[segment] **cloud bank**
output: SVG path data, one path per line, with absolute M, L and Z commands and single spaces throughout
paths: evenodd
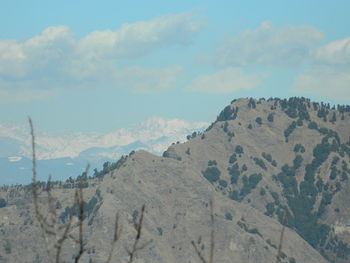
M 295 80 L 293 84 L 292 91 L 296 93 L 303 94 L 311 94 L 324 96 L 328 98 L 337 99 L 341 101 L 348 100 L 350 97 L 350 69 L 344 70 L 337 69 L 330 67 L 316 67 L 301 73 Z
M 333 41 L 326 45 L 319 48 L 315 51 L 314 58 L 315 62 L 318 63 L 332 65 L 346 65 L 350 67 L 350 37 L 344 39 Z
M 154 92 L 161 91 L 171 88 L 180 69 L 176 66 L 165 68 L 147 68 L 137 67 L 121 68 L 117 66 L 118 60 L 133 59 L 151 54 L 160 49 L 175 46 L 185 46 L 191 44 L 192 40 L 202 29 L 204 25 L 201 21 L 195 21 L 192 13 L 183 13 L 172 15 L 166 15 L 152 20 L 123 25 L 117 30 L 94 31 L 80 39 L 76 38 L 68 26 L 47 27 L 41 34 L 22 42 L 14 40 L 0 40 L 0 92 L 9 94 L 15 90 L 19 94 L 25 94 L 25 90 L 31 89 L 38 91 L 42 90 L 94 86 L 102 84 L 118 88 L 123 87 L 136 92 Z M 137 75 L 139 78 L 133 77 L 131 81 L 127 76 Z M 18 97 L 18 101 L 24 100 Z
M 321 46 L 324 35 L 320 30 L 308 25 L 287 25 L 279 28 L 267 21 L 255 29 L 242 31 L 235 36 L 228 37 L 219 44 L 214 55 L 208 59 L 215 66 L 226 69 L 213 75 L 201 76 L 194 80 L 188 90 L 215 93 L 227 93 L 239 90 L 248 90 L 261 85 L 263 78 L 254 74 L 248 77 L 243 74 L 243 69 L 245 70 L 257 67 L 264 70 L 285 69 L 292 70 L 297 74 L 289 90 L 299 95 L 319 95 L 344 101 L 350 99 L 350 37 L 336 40 Z M 232 70 L 238 67 L 242 70 Z M 308 69 L 299 70 L 303 67 Z
M 295 79 L 292 87 L 292 91 L 301 94 L 310 94 L 319 95 L 338 100 L 345 101 L 350 99 L 350 38 L 346 38 L 344 39 L 336 40 L 329 43 L 316 49 L 312 57 L 312 62 L 310 68 L 299 75 Z
M 310 49 L 320 42 L 324 37 L 323 33 L 313 27 L 306 25 L 297 26 L 289 25 L 282 27 L 275 27 L 270 21 L 265 21 L 257 28 L 253 30 L 244 30 L 234 37 L 230 37 L 223 41 L 218 47 L 215 54 L 212 58 L 212 62 L 216 65 L 222 67 L 228 66 L 243 67 L 265 66 L 274 68 L 279 67 L 289 67 L 299 65 L 305 61 L 310 56 Z

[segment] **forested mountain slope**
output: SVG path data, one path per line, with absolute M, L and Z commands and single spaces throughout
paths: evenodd
M 350 143 L 350 106 L 340 106 L 332 108 L 328 105 L 315 103 L 303 98 L 292 98 L 288 100 L 272 99 L 266 100 L 243 99 L 235 100 L 220 113 L 216 121 L 204 132 L 191 134 L 186 143 L 171 145 L 161 158 L 141 150 L 117 162 L 97 177 L 88 179 L 84 184 L 85 211 L 83 228 L 85 247 L 81 262 L 106 262 L 112 245 L 115 212 L 119 213 L 119 222 L 123 227 L 122 234 L 116 245 L 112 262 L 127 262 L 128 255 L 127 248 L 132 245 L 135 234 L 133 223 L 140 215 L 140 208 L 144 203 L 146 208 L 141 243 L 147 245 L 138 252 L 135 262 L 201 262 L 190 242 L 193 241 L 205 256 L 209 254 L 210 246 L 211 221 L 209 200 L 213 200 L 214 234 L 215 238 L 214 262 L 275 262 L 283 223 L 286 224 L 280 257 L 282 262 L 350 262 L 350 213 L 349 209 Z M 0 194 L 3 204 L 0 213 L 0 255 L 3 262 L 48 262 L 45 245 L 53 241 L 44 241 L 34 211 L 30 186 L 2 187 Z M 55 213 L 58 219 L 56 225 L 62 225 L 72 216 L 71 237 L 66 240 L 62 249 L 61 260 L 71 261 L 77 253 L 78 247 L 74 240 L 78 236 L 79 224 L 77 209 L 73 204 L 78 182 L 54 182 L 52 192 L 55 199 Z M 46 194 L 43 190 L 38 199 L 45 214 Z M 43 182 L 39 189 L 46 188 Z

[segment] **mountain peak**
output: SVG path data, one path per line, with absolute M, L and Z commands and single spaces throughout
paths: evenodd
M 332 262 L 345 263 L 350 261 L 350 213 L 348 208 L 350 185 L 350 106 L 333 106 L 323 103 L 316 103 L 304 98 L 255 100 L 250 98 L 235 100 L 220 112 L 216 121 L 205 131 L 193 132 L 184 143 L 174 143 L 165 151 L 162 157 L 141 150 L 134 152 L 115 163 L 107 164 L 102 172 L 89 179 L 85 194 L 90 211 L 87 215 L 88 242 L 104 255 L 111 239 L 104 234 L 111 232 L 115 209 L 125 218 L 126 233 L 132 233 L 132 218 L 137 216 L 137 208 L 146 203 L 147 210 L 144 233 L 147 239 L 154 239 L 154 246 L 140 255 L 147 262 L 196 261 L 196 254 L 188 244 L 193 241 L 205 251 L 210 230 L 210 213 L 207 202 L 214 198 L 215 244 L 216 260 L 222 262 L 273 262 L 277 253 L 281 228 L 285 230 L 281 256 L 285 262 Z M 56 197 L 64 201 L 57 214 L 68 216 L 67 192 L 73 196 L 76 182 L 70 181 L 54 184 Z M 31 228 L 24 233 L 17 231 L 15 236 L 21 236 L 23 243 L 15 242 L 18 253 L 22 253 L 18 245 L 31 242 Z M 12 213 L 17 226 L 23 225 L 22 219 L 16 215 L 24 208 L 19 205 Z M 10 206 L 27 202 L 21 199 L 24 193 L 9 198 Z M 157 119 L 157 123 L 163 127 L 167 127 L 163 120 Z M 35 256 L 30 252 L 26 251 L 26 257 Z M 129 234 L 120 243 L 128 242 Z M 0 195 L 5 196 L 6 191 L 1 191 Z M 98 256 L 90 254 L 85 258 Z M 122 250 L 120 257 L 126 256 Z M 38 252 L 44 249 L 36 248 Z M 103 256 L 97 260 L 103 261 Z
M 275 99 L 250 99 L 236 99 L 221 111 L 216 120 L 205 132 L 191 137 L 188 143 L 170 146 L 163 156 L 190 163 L 198 168 L 206 179 L 215 186 L 216 190 L 236 201 L 249 204 L 269 216 L 274 217 L 282 222 L 284 212 L 288 213 L 289 226 L 294 229 L 314 247 L 318 249 L 324 245 L 322 240 L 336 234 L 331 230 L 336 228 L 333 222 L 342 222 L 345 230 L 341 234 L 347 237 L 340 242 L 343 246 L 350 236 L 350 229 L 344 226 L 349 224 L 350 215 L 346 207 L 346 202 L 350 202 L 349 197 L 345 197 L 348 186 L 350 147 L 350 107 L 345 105 L 331 106 L 327 103 L 317 103 L 305 98 Z M 321 251 L 324 256 L 333 255 L 334 251 L 340 247 Z M 350 247 L 341 252 L 347 254 L 350 258 Z M 324 236 L 320 239 L 315 236 Z

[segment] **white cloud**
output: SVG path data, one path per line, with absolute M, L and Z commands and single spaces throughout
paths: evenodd
M 300 94 L 308 94 L 326 97 L 343 101 L 348 101 L 350 98 L 350 38 L 344 38 L 346 39 L 336 40 L 331 42 L 326 45 L 320 47 L 313 52 L 312 57 L 312 62 L 309 69 L 301 73 L 294 81 L 291 91 Z
M 343 101 L 346 100 L 350 100 L 350 69 L 343 69 L 335 68 L 327 66 L 322 66 L 320 67 L 315 67 L 300 74 L 295 80 L 292 89 L 293 92 L 300 94 L 312 94 L 320 96 L 324 96 L 328 98 L 338 99 Z
M 193 38 L 203 27 L 203 22 L 195 21 L 192 13 L 183 13 L 173 15 L 167 15 L 148 21 L 137 22 L 132 24 L 125 24 L 115 31 L 95 31 L 80 39 L 75 38 L 69 27 L 65 26 L 48 27 L 39 35 L 22 42 L 14 40 L 0 40 L 0 90 L 4 93 L 9 93 L 15 89 L 28 89 L 41 90 L 90 86 L 97 86 L 101 84 L 118 87 L 123 86 L 128 86 L 135 92 L 153 92 L 170 88 L 179 70 L 177 67 L 159 69 L 159 68 L 148 69 L 139 67 L 132 67 L 125 69 L 121 69 L 116 66 L 119 59 L 131 59 L 147 55 L 159 49 L 177 45 L 189 45 Z M 141 81 L 136 80 L 133 74 L 137 75 Z
M 120 29 L 113 31 L 108 30 L 104 31 L 94 31 L 79 41 L 77 52 L 85 57 L 92 58 L 110 57 L 117 58 L 133 58 L 149 54 L 156 49 L 176 45 L 186 45 L 191 43 L 193 36 L 197 34 L 203 27 L 204 23 L 193 21 L 192 13 L 184 13 L 175 15 L 166 15 L 150 21 L 122 25 Z
M 322 40 L 324 36 L 320 31 L 310 26 L 304 25 L 298 26 L 288 25 L 280 28 L 276 27 L 270 22 L 263 22 L 257 29 L 241 31 L 236 37 L 231 37 L 222 42 L 212 60 L 217 66 L 252 66 L 287 67 L 298 65 L 303 62 L 310 56 L 310 49 Z
M 211 74 L 198 76 L 198 77 L 194 79 L 192 83 L 186 90 L 192 92 L 212 93 L 216 93 L 223 94 L 230 93 L 242 90 L 249 90 L 257 87 L 262 85 L 262 81 L 265 76 L 262 74 L 254 74 L 256 73 L 248 74 L 244 73 L 243 69 L 230 67 L 222 71 Z
M 314 59 L 316 63 L 332 64 L 337 65 L 335 64 L 342 65 L 350 65 L 350 37 L 343 39 L 334 41 L 328 44 L 317 49 L 314 54 Z
M 6 40 L 0 41 L 0 78 L 4 79 L 8 78 L 23 79 L 34 79 L 39 77 L 38 74 L 42 75 L 49 72 L 52 74 L 55 72 L 60 71 L 60 66 L 67 60 L 74 50 L 74 41 L 73 36 L 68 27 L 62 26 L 56 27 L 47 27 L 41 34 L 21 43 L 13 40 Z

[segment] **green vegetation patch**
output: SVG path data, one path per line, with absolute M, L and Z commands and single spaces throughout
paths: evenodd
M 216 166 L 217 164 L 216 160 L 209 160 L 208 162 L 208 166 Z
M 240 195 L 241 199 L 242 199 L 249 194 L 250 194 L 253 189 L 255 189 L 258 184 L 261 180 L 262 179 L 262 175 L 259 173 L 260 174 L 253 173 L 255 174 L 251 174 L 248 178 L 245 174 L 242 178 L 243 186 L 241 190 L 240 191 Z
M 259 123 L 257 124 L 262 125 L 262 118 L 261 117 L 257 117 L 255 121 L 257 122 L 255 123 Z
M 287 141 L 288 141 L 288 138 L 296 128 L 297 126 L 297 125 L 296 121 L 293 121 L 287 128 L 284 132 L 284 135 Z
M 213 183 L 219 180 L 221 174 L 220 170 L 216 167 L 209 167 L 204 171 L 202 172 L 203 176 L 210 182 Z
M 230 156 L 229 161 L 229 163 L 233 164 L 234 163 L 237 161 L 237 155 L 238 154 L 234 153 Z
M 237 117 L 238 111 L 238 107 L 232 107 L 232 109 L 230 105 L 229 105 L 225 107 L 223 111 L 220 112 L 219 116 L 218 116 L 216 121 L 222 121 L 235 120 Z
M 267 118 L 268 121 L 272 123 L 274 120 L 274 115 L 271 113 L 270 113 Z
M 272 158 L 271 154 L 270 154 L 263 152 L 262 155 L 263 158 L 268 161 L 271 165 L 275 167 L 277 166 L 277 162 Z
M 243 147 L 239 145 L 238 144 L 235 148 L 235 153 L 239 154 L 243 154 L 244 152 Z
M 99 207 L 98 205 L 97 207 L 98 201 L 98 200 L 96 196 L 94 196 L 88 201 L 90 202 L 85 202 L 84 200 L 83 206 L 84 210 L 83 211 L 83 217 L 84 219 L 90 216 L 93 212 L 93 211 L 98 209 Z M 70 216 L 74 216 L 79 217 L 80 213 L 80 211 L 78 203 L 75 203 L 74 205 L 70 207 L 66 207 L 64 211 L 60 214 L 59 218 L 61 221 L 62 222 L 66 222 L 66 221 Z
M 300 153 L 298 152 L 303 153 L 305 152 L 305 150 L 304 146 L 300 144 L 296 144 L 294 147 L 294 152 L 296 153 Z
M 248 233 L 253 234 L 255 234 L 261 237 L 263 237 L 257 228 L 249 228 L 247 224 L 245 222 L 238 220 L 237 223 L 237 225 Z
M 238 164 L 237 163 L 235 164 L 231 167 L 228 168 L 228 171 L 231 176 L 231 184 L 237 184 L 240 174 L 241 174 L 240 171 Z
M 332 192 L 328 184 L 324 184 L 320 177 L 315 184 L 315 176 L 318 169 L 328 158 L 331 152 L 337 152 L 340 148 L 336 138 L 331 144 L 328 139 L 337 135 L 328 130 L 321 143 L 317 145 L 313 150 L 313 160 L 305 166 L 305 170 L 304 181 L 300 182 L 299 188 L 295 177 L 296 171 L 302 167 L 303 159 L 300 154 L 296 155 L 292 166 L 284 165 L 281 172 L 274 178 L 281 182 L 283 187 L 283 195 L 287 200 L 291 213 L 288 213 L 288 223 L 289 227 L 294 228 L 309 244 L 315 248 L 326 247 L 328 246 L 327 250 L 345 258 L 350 254 L 350 249 L 346 245 L 334 241 L 338 238 L 330 234 L 331 230 L 329 226 L 318 222 L 319 218 L 324 212 L 326 208 L 331 202 L 335 192 L 340 190 L 341 186 L 339 182 L 338 189 Z M 266 214 L 271 216 L 274 213 L 276 213 L 276 203 L 269 203 L 266 207 Z M 321 203 L 315 212 L 316 197 L 321 194 Z M 302 147 L 297 145 L 293 148 L 295 152 L 302 152 Z M 334 167 L 338 162 L 337 158 L 333 158 Z M 279 216 L 280 221 L 283 219 Z
M 262 169 L 267 170 L 267 168 L 263 160 L 259 158 L 255 157 L 253 159 L 256 165 L 257 165 L 262 168 Z

